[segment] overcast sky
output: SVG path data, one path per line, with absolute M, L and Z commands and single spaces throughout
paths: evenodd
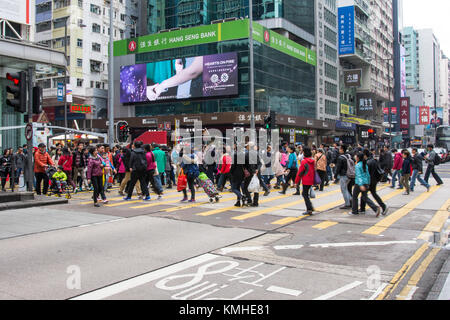
M 416 29 L 432 28 L 441 45 L 441 48 L 448 57 L 450 56 L 450 0 L 403 0 L 403 20 L 404 27 L 408 26 L 412 26 Z

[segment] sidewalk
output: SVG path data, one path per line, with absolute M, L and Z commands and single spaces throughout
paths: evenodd
M 450 254 L 449 254 L 446 261 L 443 266 L 429 294 L 428 295 L 427 300 L 450 300 Z M 450 250 L 450 244 L 443 250 Z

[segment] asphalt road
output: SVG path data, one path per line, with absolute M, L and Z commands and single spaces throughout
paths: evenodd
M 108 194 L 109 203 L 99 208 L 93 207 L 90 193 L 79 193 L 66 205 L 0 212 L 0 299 L 168 299 L 185 300 L 229 299 L 364 300 L 380 299 L 395 300 L 422 300 L 427 298 L 441 268 L 449 256 L 447 237 L 450 225 L 448 218 L 450 203 L 447 190 L 450 183 L 450 164 L 444 164 L 437 171 L 445 181 L 445 186 L 433 186 L 429 193 L 420 185 L 410 196 L 402 195 L 402 191 L 379 185 L 379 193 L 390 208 L 388 215 L 377 218 L 369 208 L 365 215 L 351 216 L 338 208 L 343 202 L 338 185 L 331 185 L 312 200 L 316 211 L 312 217 L 302 217 L 305 207 L 302 197 L 292 196 L 293 190 L 284 196 L 274 191 L 267 197 L 260 197 L 260 208 L 234 208 L 234 194 L 225 192 L 220 202 L 211 204 L 203 193 L 199 192 L 196 204 L 180 204 L 181 195 L 174 190 L 167 190 L 163 199 L 144 202 L 137 199 L 125 203 L 115 190 Z

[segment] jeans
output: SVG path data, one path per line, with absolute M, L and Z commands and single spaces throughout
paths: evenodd
M 241 188 L 242 186 L 242 181 L 237 181 L 233 180 L 232 182 L 231 189 L 232 187 L 232 192 L 236 194 L 238 200 L 239 202 L 242 198 Z
M 265 184 L 268 186 L 270 185 L 270 181 L 275 177 L 272 175 L 262 175 L 262 178 Z
M 348 189 L 348 185 L 350 181 L 350 179 L 346 176 L 338 176 L 341 189 L 341 192 L 344 198 L 345 202 L 345 206 L 350 207 L 351 203 L 352 196 L 349 191 Z
M 392 187 L 395 188 L 396 180 L 397 182 L 397 176 L 400 180 L 401 176 L 400 175 L 400 170 L 394 170 L 394 173 L 392 175 Z M 403 189 L 403 187 L 399 181 L 399 188 L 402 189 Z
M 231 181 L 231 177 L 230 173 L 223 173 L 221 174 L 220 174 L 217 187 L 220 189 L 224 188 L 225 185 L 227 180 L 230 181 Z
M 143 196 L 145 197 L 149 196 L 149 193 L 146 182 L 146 171 L 132 171 L 131 174 L 130 180 L 130 184 L 128 188 L 128 193 L 127 197 L 130 198 L 132 197 L 132 194 L 135 186 L 138 180 L 140 182 L 140 186 L 142 193 Z
M 333 175 L 331 167 L 328 164 L 326 168 L 327 176 L 328 180 L 326 182 L 332 181 L 333 179 Z
M 410 187 L 411 191 L 414 191 L 416 179 L 420 182 L 419 183 L 427 188 L 431 187 L 430 186 L 428 183 L 421 178 L 421 174 L 417 169 L 413 171 L 411 179 Z
M 428 165 L 424 178 L 424 180 L 428 183 L 430 175 L 432 175 L 435 180 L 436 180 L 437 184 L 443 184 L 443 182 L 439 176 L 435 171 L 435 166 L 433 165 Z

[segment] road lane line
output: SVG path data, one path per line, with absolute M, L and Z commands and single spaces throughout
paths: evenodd
M 424 243 L 405 263 L 400 269 L 394 276 L 386 287 L 380 295 L 375 300 L 382 300 L 395 290 L 395 289 L 413 266 L 422 256 L 427 250 L 429 246 L 429 243 Z
M 312 300 L 327 300 L 343 293 L 359 286 L 364 282 L 356 281 L 354 282 L 349 284 L 345 286 L 334 291 L 333 291 L 321 296 L 314 299 Z
M 400 244 L 415 244 L 418 242 L 415 240 L 411 240 L 409 241 L 396 241 L 374 242 L 359 242 L 337 243 L 333 243 L 315 244 L 311 244 L 308 246 L 313 247 L 327 248 L 332 247 L 342 247 L 363 246 L 382 246 Z
M 338 224 L 338 222 L 327 221 L 323 221 L 325 222 L 322 222 L 311 227 L 313 228 L 321 230 L 325 230 L 325 229 L 329 228 Z
M 274 210 L 283 209 L 290 207 L 291 207 L 304 203 L 304 199 L 298 201 L 290 202 L 272 207 L 262 209 L 258 210 L 242 215 L 237 216 L 232 218 L 234 220 L 245 220 L 251 218 L 252 218 L 274 211 Z M 335 190 L 321 195 L 316 198 L 316 199 L 320 199 L 340 192 L 340 190 Z
M 431 188 L 430 192 L 424 193 L 407 204 L 406 205 L 382 220 L 373 226 L 365 230 L 362 234 L 376 235 L 380 234 L 386 230 L 395 223 L 407 215 L 412 211 L 419 205 L 426 200 L 438 190 L 441 188 L 439 186 L 435 186 Z
M 302 291 L 291 289 L 275 286 L 270 286 L 270 287 L 266 289 L 268 291 L 281 294 L 293 296 L 297 297 L 302 294 Z
M 413 294 L 414 294 L 413 290 L 417 289 L 417 285 L 421 279 L 423 275 L 440 250 L 440 248 L 433 248 L 426 258 L 422 262 L 414 274 L 412 275 L 407 284 L 397 297 L 397 300 L 411 300 Z
M 211 203 L 208 201 L 209 202 L 204 202 L 186 205 L 187 206 L 179 206 L 174 208 L 170 208 L 162 210 L 162 211 L 167 213 L 177 211 L 183 210 L 200 206 L 209 204 L 213 204 L 215 203 Z M 219 202 L 222 203 L 232 201 L 236 198 L 234 196 L 230 196 L 232 197 L 221 198 Z
M 450 206 L 450 199 L 448 199 L 444 204 L 436 213 L 427 225 L 419 236 L 418 239 L 422 239 L 423 240 L 428 241 L 431 236 L 433 236 L 433 233 L 436 232 L 440 233 L 445 225 L 449 217 L 450 213 L 448 210 Z
M 162 205 L 177 203 L 180 203 L 181 200 L 179 198 L 175 200 L 163 201 L 154 201 L 151 203 L 138 206 L 129 207 L 132 209 L 136 209 L 147 208 Z M 203 199 L 207 198 L 207 196 L 205 194 L 204 196 L 196 197 L 196 200 Z M 129 203 L 133 201 L 128 202 Z M 178 195 L 177 196 L 178 198 Z
M 75 297 L 68 300 L 101 300 L 142 285 L 190 268 L 199 265 L 217 258 L 217 255 L 205 254 L 158 270 L 139 275 L 133 278 L 122 281 Z

